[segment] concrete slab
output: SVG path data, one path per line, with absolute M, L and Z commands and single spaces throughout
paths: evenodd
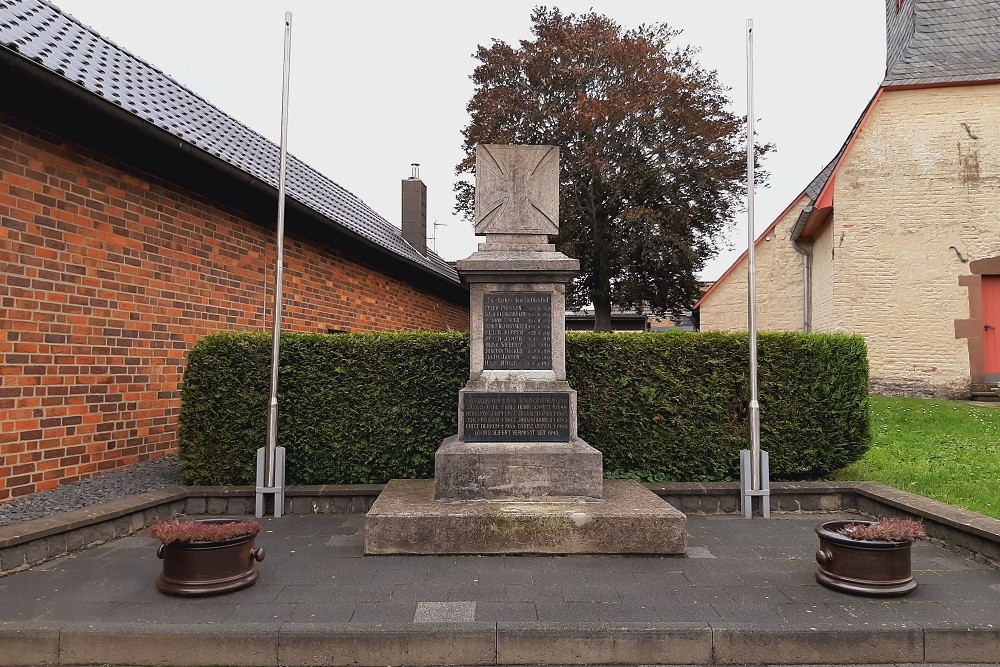
M 638 483 L 630 480 L 605 480 L 603 499 L 599 501 L 575 499 L 556 500 L 549 498 L 503 501 L 434 501 L 434 480 L 391 480 L 366 517 L 365 553 L 371 555 L 416 554 L 683 554 L 686 546 L 686 516 Z

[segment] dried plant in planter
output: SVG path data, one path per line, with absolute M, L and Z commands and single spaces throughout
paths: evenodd
M 819 567 L 816 573 L 817 582 L 827 587 L 845 593 L 872 596 L 900 596 L 909 594 L 918 586 L 912 575 L 911 552 L 913 541 L 927 538 L 922 523 L 907 519 L 884 519 L 879 521 L 855 521 L 835 520 L 822 523 L 814 527 L 821 543 L 815 557 Z
M 151 535 L 165 544 L 176 542 L 218 542 L 257 535 L 261 528 L 260 524 L 254 520 L 218 522 L 172 520 L 154 523 L 150 528 Z
M 840 528 L 837 532 L 852 539 L 867 541 L 885 541 L 900 542 L 926 539 L 927 535 L 921 522 L 910 519 L 899 519 L 889 518 L 870 523 L 849 523 Z
M 264 560 L 264 548 L 255 548 L 255 539 L 262 526 L 256 521 L 237 521 L 226 519 L 206 519 L 186 521 L 176 519 L 152 524 L 150 534 L 162 542 L 156 553 L 163 562 L 163 570 L 156 583 L 156 588 L 165 594 L 190 597 L 216 595 L 242 589 L 252 585 L 260 578 L 255 564 Z

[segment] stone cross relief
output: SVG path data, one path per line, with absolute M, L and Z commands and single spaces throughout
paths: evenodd
M 553 146 L 494 145 L 480 144 L 476 152 L 476 234 L 539 234 L 554 235 L 558 233 L 559 148 Z

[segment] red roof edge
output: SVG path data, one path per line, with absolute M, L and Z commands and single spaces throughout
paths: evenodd
M 811 240 L 832 213 L 834 204 L 833 197 L 835 184 L 838 173 L 859 134 L 865 126 L 872 112 L 886 89 L 880 87 L 860 120 L 855 127 L 846 144 L 836 165 L 813 204 L 813 209 L 797 240 Z
M 748 251 L 744 251 L 740 256 L 712 285 L 701 297 L 694 305 L 692 309 L 698 309 L 707 298 L 715 291 L 716 287 L 730 275 L 743 260 L 747 257 Z M 754 247 L 760 244 L 766 236 L 772 232 L 777 225 L 801 200 L 806 195 L 804 191 L 794 199 L 757 238 L 754 243 Z

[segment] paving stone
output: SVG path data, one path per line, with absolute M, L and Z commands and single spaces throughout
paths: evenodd
M 483 622 L 533 622 L 538 620 L 535 603 L 495 601 L 476 602 L 476 611 L 475 620 Z
M 622 601 L 616 587 L 609 585 L 599 585 L 597 586 L 588 586 L 567 588 L 563 590 L 563 600 L 566 602 L 606 602 L 617 603 Z
M 732 599 L 735 603 L 742 604 L 771 605 L 781 603 L 789 603 L 792 601 L 778 588 L 761 586 L 757 587 L 737 586 L 724 586 L 723 589 Z
M 707 547 L 697 546 L 688 546 L 686 551 L 685 556 L 689 558 L 717 558 Z
M 288 585 L 281 587 L 274 599 L 275 602 L 282 603 L 307 603 L 328 602 L 335 599 L 339 590 L 339 585 L 335 584 L 311 585 L 301 584 L 303 585 Z
M 600 621 L 607 623 L 644 623 L 649 622 L 651 615 L 655 613 L 655 605 L 651 604 L 644 605 L 631 603 L 602 603 L 595 606 Z
M 271 602 L 266 604 L 254 603 L 238 604 L 227 618 L 227 622 L 232 623 L 283 623 L 290 620 L 293 613 L 304 605 L 286 604 Z M 353 605 L 351 605 L 347 615 L 348 621 L 353 610 Z
M 345 623 L 351 620 L 356 606 L 350 603 L 328 601 L 320 603 L 310 602 L 290 605 L 292 612 L 288 620 L 294 623 Z
M 773 609 L 765 604 L 741 603 L 730 604 L 725 602 L 710 603 L 711 607 L 718 615 L 722 621 L 731 622 L 768 622 L 775 623 L 783 620 L 781 616 Z
M 353 614 L 350 620 L 353 623 L 411 623 L 415 613 L 416 607 L 416 602 L 399 602 L 373 603 L 363 602 L 355 605 Z
M 599 603 L 575 603 L 540 601 L 535 603 L 538 619 L 541 622 L 576 623 L 601 621 L 598 609 Z
M 481 584 L 477 582 L 465 583 L 451 583 L 434 581 L 432 590 L 438 590 L 443 586 L 448 591 L 442 601 L 495 601 L 506 600 L 506 587 L 500 584 Z
M 476 603 L 472 601 L 453 601 L 451 602 L 418 602 L 413 619 L 413 623 L 457 623 L 474 622 L 476 614 Z

